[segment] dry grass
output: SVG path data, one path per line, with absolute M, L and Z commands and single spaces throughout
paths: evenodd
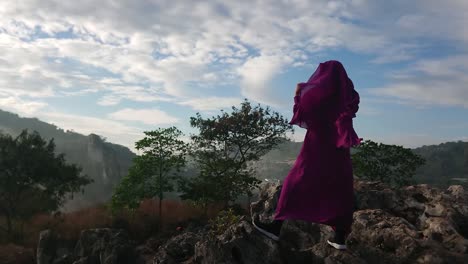
M 28 248 L 36 248 L 39 234 L 42 230 L 49 229 L 55 230 L 62 238 L 72 241 L 76 241 L 79 237 L 81 231 L 86 229 L 107 227 L 122 228 L 127 229 L 131 237 L 138 241 L 142 241 L 161 232 L 174 229 L 178 226 L 182 226 L 190 220 L 203 218 L 203 210 L 188 203 L 174 200 L 163 200 L 162 207 L 163 219 L 163 230 L 159 230 L 159 200 L 146 200 L 141 203 L 140 208 L 132 214 L 128 212 L 112 216 L 109 209 L 104 205 L 100 205 L 64 214 L 56 216 L 45 214 L 37 215 L 24 226 L 24 237 L 22 245 Z M 209 207 L 207 214 L 208 218 L 214 217 L 222 207 L 215 205 Z
M 3 264 L 31 264 L 35 263 L 34 260 L 34 250 L 25 248 L 17 245 L 11 244 L 7 244 L 5 245 L 0 245 L 0 263 Z

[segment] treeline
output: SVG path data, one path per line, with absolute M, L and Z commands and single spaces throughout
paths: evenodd
M 457 142 L 449 142 L 437 145 L 425 146 L 412 150 L 417 154 L 427 160 L 426 164 L 420 167 L 416 172 L 416 179 L 418 182 L 422 182 L 443 187 L 447 187 L 448 185 L 459 184 L 468 187 L 468 142 L 459 141 Z
M 144 132 L 145 136 L 134 144 L 140 155 L 136 156 L 128 172 L 114 189 L 109 205 L 114 213 L 124 210 L 132 211 L 139 207 L 143 200 L 158 197 L 161 204 L 168 193 L 178 190 L 181 199 L 190 201 L 206 209 L 210 203 L 222 204 L 226 207 L 234 202 L 240 196 L 251 196 L 256 188 L 260 184 L 254 164 L 265 154 L 276 155 L 272 150 L 278 146 L 285 151 L 295 151 L 284 143 L 288 142 L 287 133 L 294 130 L 283 116 L 267 107 L 252 104 L 246 99 L 238 108 L 234 106 L 230 112 L 221 111 L 218 115 L 207 118 L 198 113 L 189 119 L 191 126 L 199 131 L 195 134 L 191 134 L 188 142 L 182 140 L 183 134 L 177 127 L 163 128 Z M 66 162 L 63 154 L 57 154 L 54 140 L 45 140 L 36 132 L 30 133 L 25 130 L 17 138 L 0 132 L 0 231 L 10 239 L 21 233 L 22 226 L 35 214 L 56 212 L 64 203 L 70 194 L 85 191 L 85 187 L 93 181 L 79 166 Z M 377 180 L 385 182 L 395 187 L 413 183 L 412 179 L 416 169 L 424 163 L 424 159 L 403 147 L 366 141 L 351 151 L 355 174 L 362 179 Z M 195 175 L 186 172 L 188 167 L 195 170 Z M 162 213 L 160 205 L 159 220 L 161 225 Z

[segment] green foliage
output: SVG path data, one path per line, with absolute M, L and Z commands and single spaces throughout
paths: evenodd
M 193 156 L 199 167 L 200 172 L 198 177 L 181 180 L 180 184 L 181 198 L 198 201 L 202 205 L 216 200 L 227 204 L 243 194 L 250 195 L 252 191 L 259 183 L 254 174 L 254 169 L 248 166 L 249 162 L 258 161 L 260 157 L 277 145 L 286 140 L 286 132 L 292 130 L 292 126 L 279 113 L 271 111 L 268 107 L 264 108 L 259 105 L 254 107 L 246 99 L 241 105 L 240 109 L 233 107 L 231 114 L 221 110 L 221 114 L 211 118 L 203 118 L 198 112 L 195 117 L 191 117 L 191 126 L 199 130 L 199 134 L 191 136 L 192 142 Z
M 65 200 L 66 195 L 75 192 L 82 191 L 82 187 L 93 181 L 85 175 L 80 175 L 82 169 L 73 164 L 67 164 L 63 154 L 55 155 L 55 145 L 53 140 L 46 141 L 36 132 L 30 133 L 25 129 L 16 138 L 0 133 L 0 213 L 6 220 L 6 226 L 1 229 L 9 234 L 14 231 L 13 226 L 16 221 L 25 221 L 37 213 L 46 212 L 50 212 L 56 210 L 62 205 Z
M 41 121 L 36 118 L 24 118 L 14 114 L 0 110 L 0 129 L 14 137 L 18 136 L 25 127 L 30 131 L 36 131 L 46 140 L 53 139 L 56 146 L 55 153 L 64 153 L 66 162 L 72 164 L 78 164 L 82 169 L 82 174 L 88 175 L 93 180 L 93 184 L 89 184 L 84 187 L 84 193 L 75 193 L 72 200 L 68 199 L 63 205 L 64 209 L 69 210 L 73 210 L 107 201 L 110 199 L 114 186 L 120 182 L 123 176 L 127 175 L 133 159 L 136 155 L 126 147 L 115 144 L 104 142 L 102 137 L 94 134 L 91 134 L 87 136 L 70 131 L 66 131 L 53 125 Z
M 208 235 L 213 238 L 217 236 L 221 235 L 226 232 L 229 227 L 234 225 L 240 222 L 241 218 L 241 216 L 235 214 L 234 210 L 230 208 L 231 209 L 220 211 L 216 218 L 213 219 L 209 221 L 210 231 L 209 229 Z
M 410 149 L 405 148 L 401 146 L 383 144 L 374 142 L 370 140 L 366 140 L 362 144 L 355 148 L 357 152 L 352 155 L 353 169 L 355 174 L 362 179 L 381 181 L 397 187 L 407 185 L 411 183 L 411 179 L 415 174 L 416 169 L 425 163 L 425 160 L 418 155 L 413 153 Z
M 137 149 L 143 153 L 136 157 L 128 175 L 124 177 L 120 184 L 116 188 L 112 198 L 111 207 L 114 212 L 122 208 L 131 209 L 136 209 L 144 198 L 148 198 L 159 197 L 160 205 L 164 197 L 163 194 L 174 190 L 174 181 L 181 169 L 185 164 L 185 157 L 187 153 L 188 147 L 186 143 L 179 139 L 182 135 L 181 131 L 174 127 L 160 129 L 143 133 L 147 136 L 135 143 Z M 161 219 L 161 205 L 159 214 Z
M 457 184 L 461 184 L 468 187 L 468 142 L 459 141 L 457 142 L 448 142 L 437 145 L 424 146 L 414 149 L 413 152 L 423 157 L 427 161 L 426 164 L 417 169 L 416 174 L 416 179 L 420 182 L 428 183 L 442 188 L 446 188 L 450 185 Z

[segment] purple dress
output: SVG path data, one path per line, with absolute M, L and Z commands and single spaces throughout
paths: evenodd
M 359 96 L 341 63 L 337 61 L 328 61 L 320 65 L 307 83 L 301 83 L 301 94 L 294 98 L 294 115 L 290 123 L 307 129 L 303 145 L 293 167 L 284 181 L 276 211 L 275 220 L 295 219 L 330 225 L 334 228 L 338 226 L 349 232 L 351 226 L 354 203 L 353 175 L 350 154 L 350 147 L 360 144 L 361 140 L 353 129 L 352 120 L 358 110 Z

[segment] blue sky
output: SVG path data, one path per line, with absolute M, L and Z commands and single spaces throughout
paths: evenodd
M 118 1 L 5 1 L 0 3 L 0 108 L 26 116 L 34 116 L 63 128 L 86 134 L 95 133 L 105 136 L 108 140 L 133 148 L 133 143 L 141 137 L 143 131 L 175 125 L 188 134 L 195 132 L 189 125 L 189 118 L 197 112 L 210 116 L 241 102 L 245 98 L 263 105 L 268 105 L 290 119 L 292 112 L 292 100 L 296 82 L 306 81 L 320 62 L 332 59 L 341 60 L 361 97 L 360 111 L 354 121 L 356 131 L 361 138 L 411 147 L 457 140 L 468 141 L 468 29 L 468 1 L 458 0 L 373 1 L 359 0 L 336 1 L 308 0 L 256 1 Z M 298 128 L 292 138 L 301 142 L 305 131 Z

